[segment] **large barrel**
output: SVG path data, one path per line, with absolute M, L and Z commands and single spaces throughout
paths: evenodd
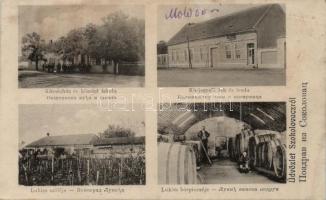
M 234 161 L 236 160 L 235 144 L 235 138 L 228 138 L 228 150 L 230 159 Z
M 197 141 L 193 140 L 186 140 L 182 143 L 192 148 L 195 154 L 196 160 L 196 164 L 199 164 L 203 159 L 203 149 L 201 143 L 201 141 L 195 140 Z
M 237 134 L 234 139 L 235 141 L 235 147 L 234 151 L 235 151 L 234 157 L 235 155 L 235 159 L 237 162 L 239 158 L 241 153 L 240 152 L 240 148 L 241 144 L 240 146 L 241 135 L 239 134 Z
M 158 148 L 158 180 L 159 184 L 197 184 L 196 160 L 194 152 L 191 147 L 186 145 L 182 145 L 179 143 L 159 143 Z
M 273 161 L 274 171 L 277 178 L 284 180 L 286 179 L 286 173 L 287 168 L 286 164 L 287 160 L 286 155 L 286 132 L 283 132 L 275 138 L 274 139 L 276 145 L 276 149 L 273 155 Z
M 258 150 L 259 140 L 257 136 L 254 136 L 249 139 L 248 148 L 249 164 L 251 168 L 253 168 L 257 165 L 258 155 Z
M 263 132 L 258 133 L 250 140 L 249 145 L 250 146 L 249 155 L 251 157 L 255 156 L 255 161 L 253 162 L 255 167 L 263 167 L 266 169 L 271 169 L 273 160 L 273 153 L 275 149 L 275 143 L 273 139 L 277 133 L 278 132 L 265 131 L 261 131 Z M 256 150 L 254 151 L 253 149 L 255 145 Z M 255 155 L 250 155 L 250 154 L 254 154 Z
M 238 159 L 244 151 L 248 152 L 248 148 L 249 140 L 253 135 L 253 132 L 248 129 L 244 129 L 246 130 L 242 130 L 241 133 L 237 134 L 235 139 L 236 149 L 236 155 L 237 159 Z
M 287 134 L 268 130 L 260 130 L 255 132 L 255 136 L 249 140 L 249 155 L 251 162 L 251 166 L 253 166 L 257 169 L 262 168 L 271 172 L 273 172 L 274 176 L 279 179 L 285 180 L 286 174 L 286 144 L 285 135 Z

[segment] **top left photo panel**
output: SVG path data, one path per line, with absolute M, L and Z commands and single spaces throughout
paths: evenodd
M 18 74 L 19 88 L 91 88 L 134 87 L 144 87 L 145 83 L 145 11 L 144 5 L 63 5 L 57 6 L 51 5 L 33 6 L 18 6 L 19 45 L 18 43 Z

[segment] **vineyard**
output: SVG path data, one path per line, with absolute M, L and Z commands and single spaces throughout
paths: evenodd
M 127 157 L 117 157 L 111 156 L 107 158 L 87 157 L 70 156 L 62 158 L 48 157 L 39 157 L 19 158 L 19 185 L 30 185 L 28 186 L 36 185 L 40 186 L 43 185 L 141 185 L 145 184 L 145 158 L 144 154 L 139 154 L 135 156 L 131 155 Z

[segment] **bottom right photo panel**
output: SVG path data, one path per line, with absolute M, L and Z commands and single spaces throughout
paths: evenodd
M 286 183 L 286 165 L 287 161 L 286 136 L 286 102 L 222 102 L 211 103 L 203 102 L 201 103 L 165 103 L 159 104 L 157 137 L 158 151 L 158 181 L 160 185 L 191 184 L 265 184 Z

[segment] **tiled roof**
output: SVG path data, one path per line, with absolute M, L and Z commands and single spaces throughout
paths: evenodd
M 238 33 L 250 31 L 253 31 L 260 20 L 264 17 L 271 7 L 276 6 L 280 7 L 280 5 L 274 4 L 268 4 L 259 6 L 248 9 L 223 16 L 211 19 L 203 22 L 197 23 L 191 23 L 187 24 L 168 41 L 168 45 L 172 45 L 182 43 L 189 41 L 204 39 L 214 37 L 219 37 L 234 33 Z
M 75 135 L 69 135 L 51 136 L 47 136 L 42 138 L 27 145 L 26 147 L 37 147 L 56 146 L 63 146 L 82 145 L 91 145 L 97 141 L 99 137 L 94 134 L 77 134 Z
M 95 146 L 110 145 L 118 145 L 135 144 L 145 144 L 145 138 L 144 136 L 141 136 L 137 137 L 124 137 L 106 138 L 100 139 L 94 144 Z

